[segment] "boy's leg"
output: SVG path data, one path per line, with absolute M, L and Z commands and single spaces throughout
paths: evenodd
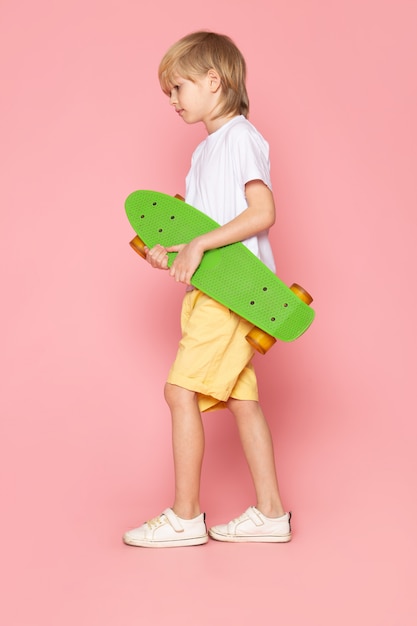
M 235 417 L 243 449 L 254 484 L 257 500 L 257 507 L 265 516 L 273 518 L 282 516 L 285 512 L 280 497 L 276 473 L 273 443 L 268 423 L 258 402 L 247 400 L 237 400 L 231 398 L 228 403 L 228 407 Z
M 200 514 L 199 496 L 201 472 L 204 450 L 204 431 L 200 412 L 198 406 L 196 393 L 176 385 L 167 383 L 165 387 L 165 398 L 170 409 L 172 420 L 172 437 L 175 477 L 175 497 L 173 509 L 178 516 L 184 519 L 191 519 Z
M 209 530 L 210 537 L 219 541 L 234 542 L 287 542 L 291 540 L 291 513 L 285 513 L 279 493 L 276 473 L 272 437 L 267 423 L 260 406 L 257 401 L 230 399 L 228 405 L 235 417 L 244 451 L 254 483 L 257 500 L 257 507 L 251 506 L 242 515 L 228 523 L 215 526 Z
M 125 533 L 123 538 L 124 542 L 130 545 L 145 547 L 167 547 L 200 545 L 206 543 L 208 538 L 204 514 L 200 514 L 199 497 L 201 468 L 204 450 L 204 431 L 195 393 L 181 387 L 167 383 L 165 391 L 165 396 L 172 415 L 172 434 L 175 470 L 175 499 L 173 507 L 164 510 L 160 515 Z

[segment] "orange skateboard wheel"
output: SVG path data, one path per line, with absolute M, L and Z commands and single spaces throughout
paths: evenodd
M 310 305 L 313 300 L 312 296 L 302 287 L 296 283 L 293 283 L 290 287 L 291 291 L 297 295 L 300 299 L 308 305 Z
M 144 243 L 140 238 L 139 236 L 135 236 L 134 238 L 129 244 L 135 252 L 137 252 L 142 258 L 146 259 L 146 251 L 145 249 L 146 247 Z
M 257 351 L 261 354 L 264 355 L 274 344 L 277 341 L 276 338 L 270 335 L 264 331 L 255 326 L 254 326 L 250 332 L 245 337 L 249 344 Z

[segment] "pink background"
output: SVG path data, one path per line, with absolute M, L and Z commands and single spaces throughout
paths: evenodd
M 222 624 L 284 623 L 294 626 L 410 626 L 416 624 L 416 430 L 415 402 L 416 140 L 416 3 L 405 0 L 306 0 L 212 1 L 207 5 L 188 0 L 143 3 L 130 0 L 1 0 L 1 223 L 2 323 L 1 358 L 2 582 L 1 622 L 7 626 L 181 624 Z M 294 541 L 287 545 L 225 545 L 212 542 L 204 548 L 154 551 L 129 548 L 121 543 L 121 533 L 171 505 L 172 479 L 169 418 L 161 392 L 179 335 L 178 318 L 183 288 L 144 264 L 128 247 L 132 232 L 124 213 L 124 197 L 137 188 L 152 188 L 172 194 L 181 193 L 192 149 L 203 136 L 203 127 L 188 127 L 170 110 L 156 79 L 157 64 L 170 43 L 186 33 L 203 27 L 232 35 L 248 61 L 252 121 L 270 141 L 278 219 L 271 236 L 281 279 L 305 285 L 314 294 L 317 319 L 308 333 L 294 344 L 281 344 L 257 361 L 263 403 L 274 431 L 280 482 L 286 506 L 293 511 Z M 255 499 L 230 415 L 225 411 L 206 416 L 207 444 L 201 500 L 211 525 L 239 514 Z

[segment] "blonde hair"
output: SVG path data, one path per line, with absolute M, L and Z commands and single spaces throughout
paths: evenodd
M 246 64 L 243 56 L 232 40 L 228 36 L 205 31 L 188 34 L 170 47 L 161 61 L 158 72 L 159 79 L 163 92 L 169 95 L 176 82 L 178 76 L 193 81 L 198 77 L 207 73 L 210 69 L 214 69 L 220 76 L 222 93 L 222 104 L 215 117 L 232 114 L 241 114 L 247 117 L 249 110 L 249 101 L 245 83 L 246 79 Z

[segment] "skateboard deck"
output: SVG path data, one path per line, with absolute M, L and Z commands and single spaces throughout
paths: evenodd
M 311 324 L 315 315 L 314 310 L 284 283 L 243 244 L 239 242 L 205 252 L 201 263 L 191 279 L 192 285 L 239 315 L 272 337 L 286 342 L 294 340 L 306 331 Z M 203 213 L 179 199 L 162 193 L 148 190 L 138 190 L 129 195 L 125 203 L 125 209 L 130 223 L 142 242 L 150 249 L 157 244 L 167 247 L 183 243 L 188 243 L 197 236 L 218 228 L 219 224 Z M 177 253 L 168 253 L 168 266 L 172 265 Z M 130 244 L 134 247 L 134 239 Z

